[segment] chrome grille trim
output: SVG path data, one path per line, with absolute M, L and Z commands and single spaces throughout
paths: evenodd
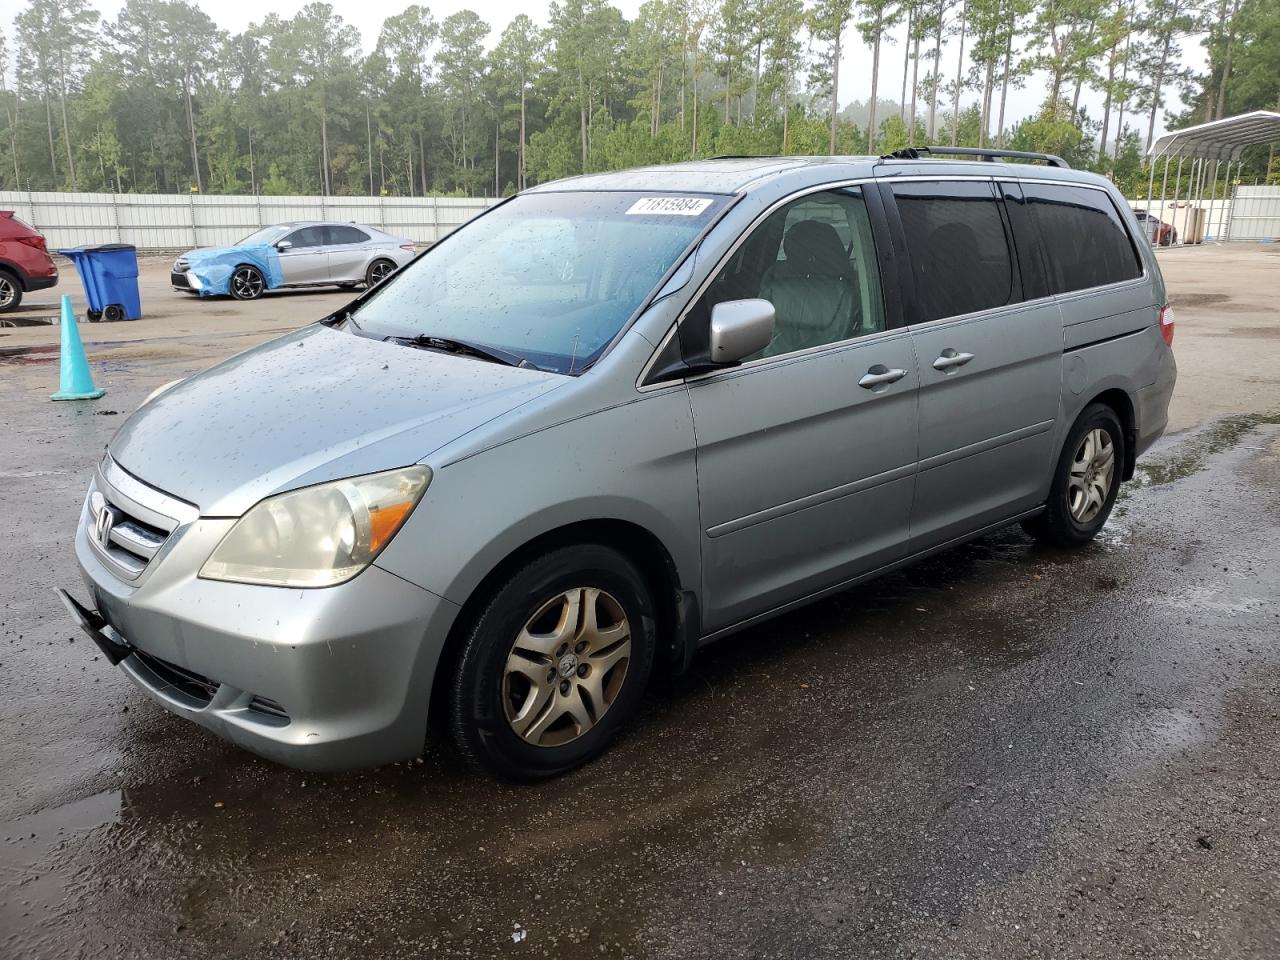
M 148 486 L 124 471 L 108 453 L 102 458 L 90 487 L 88 505 L 85 516 L 86 534 L 89 544 L 122 580 L 133 582 L 140 578 L 151 561 L 160 553 L 175 531 L 198 518 L 198 509 L 194 506 Z M 102 542 L 93 504 L 104 502 L 103 511 L 109 511 L 112 520 L 106 542 Z
M 115 523 L 110 534 L 110 540 L 125 550 L 148 561 L 156 554 L 167 538 L 167 534 L 147 527 L 128 519 L 124 519 Z

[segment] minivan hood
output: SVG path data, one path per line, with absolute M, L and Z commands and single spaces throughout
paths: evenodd
M 448 442 L 567 381 L 567 377 L 535 370 L 508 367 L 475 359 L 386 343 L 316 324 L 251 349 L 174 386 L 132 414 L 109 444 L 109 450 L 118 464 L 144 482 L 198 506 L 203 516 L 238 516 L 265 496 L 311 484 L 403 466 L 420 461 Z

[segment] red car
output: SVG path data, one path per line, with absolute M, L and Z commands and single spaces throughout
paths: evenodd
M 0 210 L 0 313 L 14 310 L 19 306 L 25 292 L 49 288 L 57 284 L 58 271 L 47 249 L 44 237 L 9 211 Z

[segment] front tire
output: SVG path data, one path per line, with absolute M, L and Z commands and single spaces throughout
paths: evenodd
M 229 283 L 230 292 L 234 299 L 245 301 L 259 299 L 265 290 L 265 281 L 262 274 L 257 268 L 250 265 L 240 265 L 234 270 Z
M 1057 464 L 1050 494 L 1043 513 L 1024 522 L 1023 528 L 1039 541 L 1061 547 L 1080 546 L 1094 539 L 1109 517 L 1118 493 L 1126 452 L 1124 430 L 1112 407 L 1097 402 L 1086 408 L 1077 419 L 1068 435 Z
M 636 710 L 652 670 L 655 648 L 653 599 L 643 576 L 624 556 L 602 545 L 584 544 L 554 550 L 524 566 L 491 594 L 468 631 L 452 688 L 451 730 L 462 755 L 473 765 L 510 781 L 533 781 L 566 772 L 597 756 Z

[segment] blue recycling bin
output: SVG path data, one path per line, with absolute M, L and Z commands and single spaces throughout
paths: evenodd
M 92 323 L 101 320 L 137 320 L 141 317 L 136 246 L 124 244 L 108 244 L 61 249 L 57 252 L 73 261 L 89 301 L 88 318 Z

